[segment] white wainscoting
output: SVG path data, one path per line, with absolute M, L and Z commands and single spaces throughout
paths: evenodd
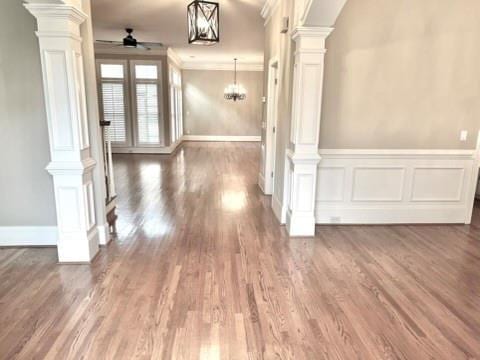
M 56 246 L 57 244 L 58 234 L 57 227 L 53 226 L 13 226 L 9 227 L 0 227 L 0 246 L 4 247 L 13 246 Z
M 318 185 L 316 197 L 316 222 L 320 224 L 383 224 L 406 223 L 468 223 L 473 198 L 471 186 L 477 180 L 473 178 L 477 173 L 478 164 L 475 155 L 475 151 L 455 150 L 320 150 L 321 161 L 318 170 Z

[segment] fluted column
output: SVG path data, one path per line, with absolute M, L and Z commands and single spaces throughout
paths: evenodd
M 92 172 L 95 166 L 95 160 L 91 157 L 88 124 L 80 26 L 88 16 L 81 11 L 81 1 L 62 1 L 35 3 L 31 2 L 24 5 L 36 19 L 38 28 L 37 35 L 39 40 L 49 135 L 51 161 L 46 168 L 53 177 L 57 215 L 58 235 L 58 256 L 60 262 L 90 262 L 99 250 L 99 237 L 95 217 L 95 211 Z

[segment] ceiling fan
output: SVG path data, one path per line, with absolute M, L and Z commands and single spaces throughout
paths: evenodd
M 163 43 L 157 42 L 140 42 L 135 39 L 132 34 L 134 30 L 131 28 L 126 28 L 127 36 L 121 41 L 100 40 L 96 40 L 97 43 L 110 44 L 115 46 L 119 46 L 127 48 L 138 48 L 146 50 L 151 50 L 152 47 L 163 47 Z

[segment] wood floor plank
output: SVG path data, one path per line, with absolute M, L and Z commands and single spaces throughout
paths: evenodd
M 114 160 L 118 197 L 118 233 L 116 239 L 97 256 L 92 265 L 56 265 L 56 250 L 52 248 L 18 249 L 0 248 L 0 359 L 296 359 L 415 359 L 480 359 L 480 206 L 475 207 L 473 225 L 318 226 L 316 238 L 289 238 L 272 213 L 269 197 L 263 196 L 258 188 L 259 146 L 254 143 L 185 143 L 173 156 L 117 154 Z

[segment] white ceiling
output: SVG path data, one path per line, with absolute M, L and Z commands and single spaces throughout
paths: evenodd
M 264 29 L 263 20 L 260 14 L 264 0 L 217 0 L 220 4 L 220 43 L 210 46 L 189 45 L 187 38 L 187 22 L 186 9 L 191 0 L 92 0 L 92 11 L 94 30 L 94 39 L 99 40 L 115 40 L 120 41 L 125 35 L 124 28 L 131 27 L 135 30 L 134 35 L 138 41 L 161 42 L 167 46 L 173 48 L 183 61 L 201 61 L 222 62 L 233 61 L 233 57 L 238 57 L 240 62 L 249 63 L 263 62 L 264 36 Z

